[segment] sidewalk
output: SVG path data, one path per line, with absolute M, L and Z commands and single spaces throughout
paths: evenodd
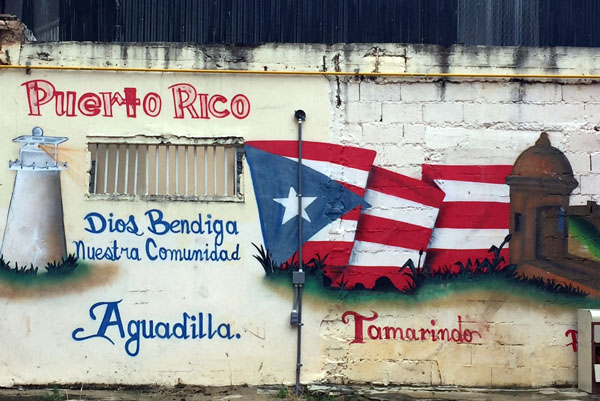
M 548 388 L 529 390 L 454 388 L 440 388 L 376 386 L 309 385 L 304 395 L 295 398 L 293 387 L 271 386 L 251 387 L 247 386 L 217 387 L 188 386 L 180 387 L 134 387 L 97 389 L 92 390 L 69 388 L 52 388 L 48 389 L 32 388 L 0 388 L 0 401 L 60 401 L 65 400 L 88 401 L 227 401 L 231 400 L 250 401 L 284 400 L 297 401 L 400 401 L 423 400 L 505 401 L 521 400 L 540 401 L 573 401 L 600 400 L 600 395 L 591 395 L 572 388 Z

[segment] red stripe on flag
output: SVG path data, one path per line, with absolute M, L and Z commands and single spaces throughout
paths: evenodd
M 367 188 L 383 193 L 426 205 L 434 207 L 439 207 L 445 195 L 443 191 L 439 190 L 437 187 L 425 182 L 402 175 L 374 166 L 371 171 L 367 185 Z
M 364 197 L 365 192 L 365 188 L 363 187 L 356 186 L 345 182 L 339 181 L 335 181 L 347 189 L 361 197 Z
M 314 258 L 322 260 L 326 255 L 327 257 L 324 263 L 328 266 L 343 266 L 347 265 L 353 246 L 353 242 L 332 241 L 308 241 L 303 246 L 303 261 L 306 263 Z M 297 260 L 297 255 L 294 255 L 295 259 Z
M 469 228 L 492 229 L 500 229 L 509 227 L 510 210 L 510 204 L 506 203 L 488 202 L 444 202 L 439 212 L 436 222 L 435 228 Z
M 426 264 L 431 266 L 433 272 L 444 272 L 448 271 L 455 273 L 459 271 L 460 267 L 455 263 L 460 262 L 466 266 L 470 258 L 472 266 L 475 266 L 476 258 L 480 261 L 487 258 L 491 262 L 495 255 L 487 249 L 470 249 L 466 250 L 446 249 L 428 249 Z M 500 266 L 504 266 L 509 263 L 509 249 L 503 248 L 500 253 L 500 257 L 504 257 L 504 262 Z
M 361 213 L 361 211 L 362 205 L 361 207 L 360 205 L 340 217 L 340 219 L 358 221 Z
M 441 179 L 462 181 L 475 182 L 498 184 L 506 184 L 506 177 L 512 173 L 513 165 L 507 165 L 438 165 L 422 164 L 422 180 L 428 183 L 434 183 L 433 179 Z
M 356 235 L 357 240 L 405 248 L 415 250 L 419 250 L 426 247 L 431 236 L 432 229 L 399 221 L 387 219 L 375 216 L 363 214 L 360 218 L 359 226 Z M 376 258 L 378 256 L 372 255 Z
M 302 141 L 302 152 L 303 158 L 311 160 L 330 162 L 341 165 L 366 171 L 369 171 L 377 153 L 373 150 L 318 142 Z M 248 141 L 244 144 L 267 152 L 287 157 L 298 158 L 298 141 Z

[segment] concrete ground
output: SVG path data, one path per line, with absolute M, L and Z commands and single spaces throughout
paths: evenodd
M 496 401 L 528 400 L 533 401 L 571 401 L 600 400 L 600 395 L 591 395 L 572 388 L 548 388 L 527 390 L 509 389 L 435 388 L 384 386 L 309 385 L 302 396 L 296 398 L 293 387 L 273 386 L 254 387 L 246 386 L 220 387 L 186 386 L 180 387 L 134 387 L 94 389 L 76 388 L 0 388 L 0 401 L 61 401 L 65 400 L 86 401 L 231 401 L 235 400 L 246 401 L 271 401 L 278 400 L 301 401 L 388 401 L 437 400 Z

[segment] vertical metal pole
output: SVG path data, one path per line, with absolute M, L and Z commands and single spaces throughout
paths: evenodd
M 301 362 L 302 322 L 302 295 L 305 276 L 303 271 L 302 238 L 302 226 L 303 222 L 302 213 L 303 209 L 302 204 L 302 125 L 306 117 L 305 112 L 298 109 L 295 113 L 295 118 L 298 124 L 298 215 L 298 271 L 293 273 L 293 281 L 295 296 L 294 306 L 292 316 L 296 313 L 297 317 L 295 324 L 297 325 L 297 351 L 296 378 L 295 394 L 299 395 L 301 391 L 300 376 L 302 363 Z

